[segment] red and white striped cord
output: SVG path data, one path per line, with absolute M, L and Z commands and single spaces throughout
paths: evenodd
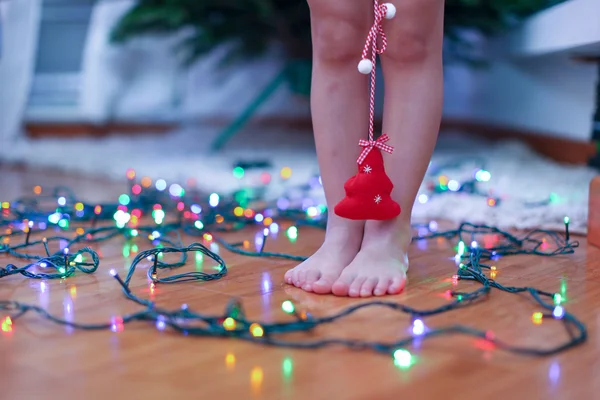
M 393 19 L 396 13 L 396 9 L 394 5 L 390 3 L 381 4 L 378 0 L 374 0 L 374 23 L 369 32 L 362 54 L 362 59 L 358 66 L 359 72 L 371 75 L 370 96 L 370 117 L 369 136 L 368 141 L 362 140 L 358 144 L 364 148 L 357 161 L 360 165 L 372 149 L 376 147 L 389 153 L 393 153 L 393 147 L 383 144 L 390 138 L 386 135 L 382 135 L 376 142 L 374 139 L 375 97 L 376 79 L 376 60 L 378 54 L 383 54 L 387 47 L 387 38 L 382 25 L 383 19 Z M 378 47 L 379 39 L 381 39 L 381 47 Z M 368 59 L 370 50 L 370 59 Z

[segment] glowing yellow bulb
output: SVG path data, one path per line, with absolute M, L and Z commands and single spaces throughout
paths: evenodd
M 213 236 L 211 234 L 207 233 L 206 232 L 203 236 L 203 237 L 206 241 L 210 241 L 209 242 L 213 240 Z
M 497 272 L 495 271 L 491 271 L 490 276 L 490 278 L 495 279 L 497 275 Z
M 8 315 L 2 322 L 1 329 L 3 332 L 8 333 L 12 332 L 13 329 L 12 326 L 13 325 L 12 320 Z
M 10 203 L 8 202 L 2 202 L 1 205 L 3 209 L 9 209 L 10 207 Z
M 234 354 L 230 353 L 228 353 L 225 358 L 225 362 L 227 367 L 230 369 L 231 369 L 235 366 L 236 360 L 236 358 Z
M 497 269 L 497 267 L 495 266 L 491 266 L 490 270 L 491 268 L 491 271 L 496 271 Z
M 33 190 L 34 194 L 39 195 L 42 193 L 42 187 L 38 185 L 39 186 L 35 186 Z
M 234 215 L 238 217 L 240 217 L 244 215 L 244 210 L 243 208 L 238 206 L 234 210 Z
M 250 242 L 248 240 L 244 240 L 243 245 L 244 248 L 247 249 L 250 247 Z
M 262 337 L 264 334 L 264 330 L 259 324 L 255 323 L 253 323 L 250 327 L 250 331 L 253 337 Z
M 224 217 L 220 215 L 218 215 L 215 217 L 215 221 L 218 223 L 222 223 L 224 221 Z
M 76 230 L 76 234 L 78 235 L 81 235 L 85 233 L 83 232 L 85 232 L 83 228 L 79 227 L 81 228 L 77 228 Z
M 280 174 L 283 179 L 288 179 L 291 177 L 292 173 L 292 169 L 288 167 L 284 167 L 284 169 L 283 167 Z
M 235 330 L 237 324 L 234 318 L 229 317 L 225 319 L 223 323 L 223 328 L 224 326 L 225 330 L 230 331 Z
M 449 178 L 447 176 L 443 175 L 439 177 L 439 181 L 440 185 L 444 186 L 448 186 L 447 185 L 449 181 Z
M 542 324 L 543 316 L 542 312 L 534 312 L 532 316 L 532 322 L 536 325 L 540 325 Z
M 73 299 L 75 299 L 77 295 L 77 288 L 74 286 L 73 285 L 70 289 L 70 294 Z
M 268 217 L 263 220 L 263 224 L 266 226 L 270 226 L 273 222 L 273 219 L 269 217 Z
M 84 204 L 80 202 L 79 202 L 75 204 L 75 209 L 78 211 L 83 211 L 84 209 Z
M 255 391 L 259 390 L 261 386 L 263 381 L 264 375 L 262 368 L 258 367 L 256 367 L 252 369 L 251 374 L 251 383 L 252 387 Z

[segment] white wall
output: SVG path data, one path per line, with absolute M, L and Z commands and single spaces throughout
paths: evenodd
M 572 56 L 584 54 L 600 54 L 600 0 L 571 0 L 536 15 L 506 36 L 487 43 L 487 50 L 494 60 L 489 69 L 470 71 L 462 67 L 447 68 L 445 115 L 545 133 L 577 140 L 591 140 L 596 82 L 598 78 L 598 66 L 574 61 Z
M 591 139 L 595 93 L 595 83 L 598 77 L 597 66 L 590 64 L 583 64 L 572 61 L 566 54 L 558 54 L 516 61 L 498 61 L 485 70 L 475 71 L 467 70 L 463 67 L 452 67 L 447 70 L 447 80 L 445 116 L 478 121 L 585 141 Z
M 20 125 L 23 113 L 26 106 L 32 74 L 34 69 L 34 63 L 37 45 L 37 39 L 40 4 L 39 0 L 12 0 L 14 1 L 0 3 L 0 16 L 2 27 L 2 53 L 0 57 L 0 146 L 5 146 L 8 139 L 16 136 L 20 131 Z

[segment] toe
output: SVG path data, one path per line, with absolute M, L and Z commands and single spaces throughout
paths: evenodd
M 342 274 L 338 279 L 332 286 L 332 293 L 338 296 L 347 296 L 351 283 L 356 279 L 356 275 L 347 273 L 347 274 L 342 273 Z
M 293 284 L 293 277 L 295 269 L 296 268 L 292 268 L 287 271 L 284 276 L 284 281 L 288 284 Z
M 320 271 L 316 270 L 309 270 L 308 272 L 307 270 L 305 281 L 302 287 L 303 290 L 311 292 L 312 290 L 312 286 L 315 282 L 319 280 L 321 275 Z
M 369 297 L 373 295 L 373 292 L 378 283 L 378 278 L 374 277 L 371 277 L 366 280 L 363 284 L 360 291 L 360 296 L 363 297 Z
M 397 277 L 392 280 L 392 282 L 388 289 L 388 293 L 394 295 L 392 294 L 397 294 L 401 293 L 404 287 L 406 279 L 403 277 Z
M 327 294 L 331 293 L 333 285 L 337 278 L 337 276 L 333 275 L 322 274 L 320 278 L 315 283 L 311 285 L 313 293 L 322 294 Z
M 367 278 L 362 276 L 359 276 L 351 283 L 348 292 L 348 296 L 353 297 L 359 297 L 360 295 L 360 290 Z
M 389 278 L 380 278 L 377 285 L 374 290 L 374 292 L 373 292 L 375 296 L 382 296 L 386 294 L 391 283 L 391 279 Z
M 295 277 L 294 284 L 296 287 L 301 288 L 305 282 L 306 275 L 306 271 L 305 270 L 302 270 L 298 271 Z

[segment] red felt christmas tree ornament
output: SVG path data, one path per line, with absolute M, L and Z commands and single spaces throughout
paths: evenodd
M 358 158 L 358 174 L 350 178 L 344 185 L 346 195 L 344 199 L 334 207 L 334 212 L 341 217 L 354 220 L 386 220 L 395 218 L 401 213 L 401 207 L 390 197 L 394 186 L 385 171 L 382 152 L 393 153 L 393 148 L 385 143 L 390 139 L 385 133 L 376 140 L 374 136 L 375 94 L 376 74 L 376 62 L 377 54 L 381 54 L 386 50 L 387 40 L 382 26 L 383 18 L 391 19 L 395 16 L 396 8 L 390 3 L 380 4 L 378 0 L 374 0 L 375 16 L 375 21 L 369 33 L 358 68 L 360 73 L 371 75 L 370 99 L 370 123 L 368 140 L 362 140 L 358 143 L 363 149 Z M 378 47 L 378 39 L 381 39 L 381 47 Z

